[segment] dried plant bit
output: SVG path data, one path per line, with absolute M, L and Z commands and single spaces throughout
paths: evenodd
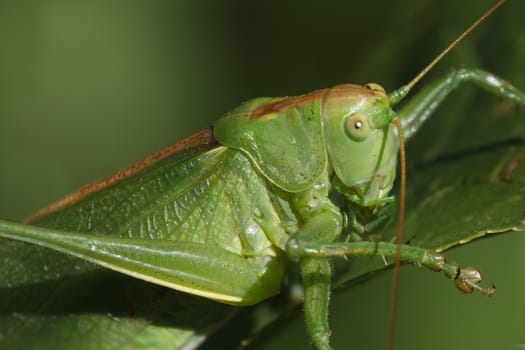
M 455 282 L 456 286 L 461 292 L 466 294 L 470 294 L 476 290 L 483 294 L 487 296 L 491 296 L 495 291 L 494 285 L 489 288 L 482 288 L 479 284 L 482 280 L 482 276 L 481 272 L 477 269 L 473 267 L 467 267 L 459 269 Z
M 518 154 L 513 157 L 509 163 L 506 168 L 503 176 L 502 179 L 504 182 L 511 183 L 513 179 L 513 175 L 514 173 L 519 167 L 523 162 L 525 160 L 525 156 L 522 154 Z

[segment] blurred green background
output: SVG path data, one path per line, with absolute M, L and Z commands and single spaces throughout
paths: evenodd
M 17 220 L 82 185 L 116 170 L 209 125 L 223 113 L 251 97 L 293 95 L 345 82 L 363 83 L 378 82 L 389 91 L 408 81 L 462 30 L 491 4 L 494 0 L 326 1 L 322 2 L 286 1 L 101 1 L 2 1 L 0 9 L 0 217 Z M 525 325 L 524 236 L 509 234 L 474 243 L 448 253 L 452 258 L 481 268 L 488 280 L 496 283 L 498 291 L 491 300 L 476 295 L 467 297 L 459 293 L 441 277 L 409 267 L 402 270 L 397 349 L 521 349 L 525 344 Z M 508 79 L 525 90 L 525 46 L 525 1 L 511 0 L 455 50 L 431 74 L 435 76 L 453 66 L 469 65 L 481 67 Z M 334 296 L 332 305 L 333 343 L 336 348 L 383 348 L 390 289 L 390 273 L 385 273 L 367 283 Z M 269 349 L 305 348 L 308 344 L 301 313 L 282 329 L 275 332 L 262 346 Z M 451 106 L 466 93 L 471 104 L 487 96 L 469 87 L 449 101 Z M 466 111 L 457 106 L 454 110 L 458 119 Z M 426 137 L 443 138 L 426 130 Z

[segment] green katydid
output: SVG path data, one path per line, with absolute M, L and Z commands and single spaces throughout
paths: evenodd
M 380 247 L 370 242 L 322 244 L 318 240 L 331 242 L 340 233 L 342 218 L 327 196 L 329 187 L 334 186 L 353 203 L 366 211 L 380 204 L 390 190 L 394 177 L 397 146 L 391 121 L 395 115 L 388 105 L 407 92 L 404 88 L 388 95 L 378 86 L 372 84 L 365 87 L 343 86 L 295 98 L 279 99 L 259 99 L 247 102 L 215 124 L 214 132 L 204 131 L 137 166 L 142 171 L 130 177 L 136 168 L 80 192 L 38 215 L 34 222 L 39 225 L 72 231 L 117 234 L 111 238 L 69 234 L 65 237 L 62 233 L 4 223 L 4 230 L 14 232 L 20 227 L 18 234 L 5 234 L 11 238 L 24 239 L 74 254 L 108 267 L 154 282 L 225 302 L 237 304 L 255 303 L 277 292 L 282 276 L 282 258 L 285 251 L 302 262 L 304 273 L 310 275 L 312 269 L 330 269 L 325 259 L 317 259 L 316 255 L 346 255 L 353 249 L 369 249 L 370 254 L 395 257 L 395 245 L 386 243 Z M 427 115 L 419 112 L 422 108 L 430 112 L 437 106 L 435 94 L 441 98 L 463 79 L 475 81 L 493 92 L 523 105 L 525 97 L 500 79 L 480 70 L 463 69 L 450 74 L 415 97 L 415 102 L 398 113 L 405 126 L 407 135 L 416 130 Z M 216 206 L 227 205 L 226 213 L 236 214 L 231 221 L 223 212 L 215 213 L 201 223 L 202 218 L 178 220 L 177 205 L 174 212 L 145 213 L 145 222 L 133 224 L 128 217 L 140 218 L 142 214 L 131 214 L 141 200 L 165 202 L 156 191 L 142 193 L 133 189 L 145 186 L 168 186 L 154 180 L 160 178 L 160 174 L 171 182 L 170 191 L 186 190 L 205 193 L 203 197 L 184 193 L 174 197 L 181 200 L 180 210 L 193 201 L 197 211 L 187 211 L 188 217 L 202 216 Z M 114 206 L 112 222 L 96 220 L 97 208 L 108 208 L 108 196 L 125 196 L 131 193 L 134 198 L 128 205 Z M 308 293 L 321 293 L 327 302 L 327 284 L 315 283 L 314 288 L 307 289 L 306 308 L 327 307 L 308 303 L 313 299 Z M 171 223 L 178 228 L 155 231 L 156 238 L 168 238 L 174 240 L 149 240 L 151 232 L 147 226 L 157 226 L 158 220 Z M 311 330 L 320 325 L 327 334 L 324 316 L 307 311 Z M 198 275 L 193 279 L 174 276 L 166 278 L 165 274 L 182 271 L 185 263 L 191 264 L 188 271 Z M 425 254 L 424 250 L 405 246 L 402 256 L 409 261 L 416 262 L 420 259 L 409 255 L 411 249 L 417 254 Z M 217 177 L 222 178 L 226 187 L 221 187 L 218 179 L 217 190 L 198 186 L 212 186 L 208 181 Z M 326 346 L 324 335 L 312 331 L 315 343 L 321 348 Z M 356 166 L 348 156 L 354 152 L 361 154 L 363 163 Z M 190 225 L 191 237 L 177 237 L 183 225 Z M 201 243 L 210 241 L 227 249 L 203 247 Z M 208 226 L 210 222 L 221 223 L 214 228 L 222 230 L 213 235 Z M 127 255 L 142 254 L 138 261 L 122 259 Z M 186 246 L 178 251 L 170 245 L 174 241 Z M 244 285 L 237 284 L 239 272 L 245 274 Z M 194 267 L 200 258 L 210 258 L 199 268 Z M 172 270 L 155 269 L 171 263 L 175 264 Z M 163 254 L 171 260 L 155 266 Z M 191 254 L 190 260 L 182 255 L 177 263 L 177 253 Z M 217 272 L 231 275 L 217 280 Z M 146 259 L 154 260 L 150 267 L 144 266 Z M 153 158 L 170 156 L 154 163 Z M 173 170 L 174 181 L 166 175 Z M 275 134 L 280 135 L 279 140 L 270 139 Z M 224 265 L 226 261 L 231 261 L 231 269 Z M 207 236 L 198 236 L 201 231 L 208 232 Z M 338 144 L 348 142 L 343 150 Z M 312 259 L 303 257 L 313 253 Z M 237 186 L 245 186 L 241 192 Z M 295 234 L 297 239 L 288 239 Z M 242 218 L 248 213 L 249 219 Z

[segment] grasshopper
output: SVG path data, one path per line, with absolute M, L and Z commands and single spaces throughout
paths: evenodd
M 333 270 L 329 259 L 363 255 L 378 256 L 420 265 L 445 274 L 464 292 L 480 291 L 490 295 L 493 289 L 479 287 L 480 276 L 477 270 L 447 263 L 441 255 L 420 247 L 390 242 L 360 240 L 358 236 L 376 221 L 363 222 L 361 218 L 372 216 L 394 200 L 388 196 L 395 180 L 398 150 L 422 125 L 448 94 L 465 81 L 471 81 L 492 93 L 521 105 L 525 104 L 525 95 L 494 74 L 473 68 L 456 69 L 431 84 L 414 96 L 409 104 L 396 111 L 394 109 L 428 70 L 439 60 L 440 56 L 409 84 L 389 93 L 374 82 L 363 86 L 346 84 L 295 97 L 254 99 L 244 103 L 217 121 L 212 127 L 189 137 L 107 178 L 89 185 L 31 216 L 24 225 L 0 222 L 1 236 L 50 248 L 149 282 L 232 305 L 253 305 L 280 292 L 287 261 L 299 265 L 305 290 L 304 302 L 307 327 L 314 345 L 317 349 L 329 349 L 328 303 Z M 402 232 L 403 210 L 399 210 L 400 216 L 398 233 Z

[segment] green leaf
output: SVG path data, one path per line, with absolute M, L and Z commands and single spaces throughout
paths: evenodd
M 0 247 L 1 274 L 0 283 L 0 323 L 2 348 L 7 349 L 149 349 L 180 348 L 201 342 L 203 337 L 225 322 L 235 312 L 234 308 L 197 297 L 179 293 L 115 273 L 66 255 L 27 244 L 2 239 Z

